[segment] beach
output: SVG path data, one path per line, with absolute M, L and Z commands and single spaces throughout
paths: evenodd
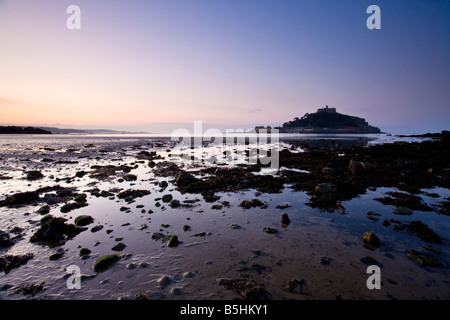
M 279 168 L 267 175 L 268 164 L 242 162 L 222 163 L 180 161 L 180 152 L 208 153 L 212 146 L 204 144 L 196 151 L 189 147 L 179 152 L 170 137 L 137 135 L 6 135 L 0 138 L 0 267 L 0 296 L 4 299 L 68 299 L 223 300 L 242 299 L 297 300 L 350 299 L 381 300 L 398 299 L 449 300 L 449 210 L 450 186 L 449 139 L 445 137 L 404 137 L 383 135 L 293 135 L 280 136 Z M 381 274 L 381 289 L 369 289 L 368 266 L 379 266 Z M 69 288 L 72 274 L 66 270 L 73 265 L 81 271 L 79 288 Z M 111 258 L 99 267 L 99 257 Z M 244 150 L 250 150 L 251 145 L 243 145 Z

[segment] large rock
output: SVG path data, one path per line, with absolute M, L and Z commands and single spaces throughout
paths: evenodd
M 9 196 L 4 200 L 0 202 L 0 207 L 5 206 L 9 206 L 22 205 L 29 204 L 37 200 L 39 200 L 39 193 L 36 191 L 29 191 L 31 192 L 27 192 L 17 193 L 13 195 Z
M 73 238 L 81 232 L 87 229 L 81 228 L 72 224 L 65 224 L 66 219 L 60 218 L 52 217 L 43 224 L 41 226 L 33 235 L 30 239 L 30 243 L 39 242 L 46 244 L 59 245 L 62 240 L 69 239 Z
M 85 226 L 90 224 L 93 223 L 94 219 L 89 215 L 81 215 L 74 219 L 75 225 L 80 226 Z

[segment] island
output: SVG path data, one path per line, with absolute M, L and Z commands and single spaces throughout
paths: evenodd
M 301 118 L 295 117 L 292 121 L 286 122 L 281 126 L 273 128 L 279 130 L 280 133 L 382 133 L 379 128 L 369 125 L 367 121 L 363 118 L 338 113 L 335 108 L 329 108 L 328 105 L 324 108 L 320 108 L 314 113 L 307 113 Z M 257 133 L 263 128 L 269 132 L 273 129 L 271 127 L 258 126 L 254 128 Z
M 11 126 L 0 126 L 0 134 L 53 134 L 50 131 L 39 128 L 32 127 L 28 126 L 29 127 Z

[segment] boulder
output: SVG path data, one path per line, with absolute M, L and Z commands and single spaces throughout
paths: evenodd
M 85 226 L 90 224 L 93 223 L 94 219 L 91 216 L 87 215 L 81 215 L 74 219 L 75 225 L 80 226 Z

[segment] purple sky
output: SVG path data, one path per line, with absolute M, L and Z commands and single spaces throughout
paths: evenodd
M 415 0 L 404 1 L 324 0 L 311 1 L 289 0 L 161 0 L 154 1 L 64 0 L 0 0 L 0 124 L 33 125 L 48 125 L 121 129 L 151 132 L 170 132 L 176 128 L 192 129 L 193 121 L 203 121 L 208 127 L 248 129 L 257 124 L 278 125 L 324 106 L 336 107 L 339 112 L 365 118 L 371 124 L 391 133 L 414 133 L 437 132 L 450 128 L 450 2 L 446 0 L 421 1 Z M 381 8 L 381 30 L 370 30 L 366 27 L 367 7 L 373 3 Z M 67 6 L 77 4 L 81 10 L 81 30 L 69 30 L 66 26 Z

